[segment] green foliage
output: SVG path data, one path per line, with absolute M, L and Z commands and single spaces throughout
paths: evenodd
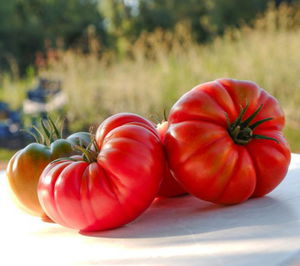
M 64 1 L 58 0 L 11 0 L 7 1 L 0 1 L 0 66 L 13 68 L 13 58 L 15 58 L 22 71 L 30 64 L 34 62 L 36 52 L 44 50 L 51 47 L 63 46 L 68 47 L 75 44 L 80 39 L 84 39 L 85 31 L 90 24 L 95 25 L 98 33 L 104 35 L 102 24 L 102 19 L 96 7 L 97 3 L 93 0 L 68 0 Z
M 283 5 L 280 9 L 271 8 L 262 16 L 254 21 L 251 27 L 245 25 L 238 29 L 225 30 L 224 35 L 214 38 L 211 42 L 200 44 L 192 38 L 193 32 L 187 23 L 180 23 L 168 31 L 157 29 L 152 32 L 142 34 L 137 41 L 133 41 L 130 45 L 131 56 L 122 58 L 111 56 L 110 51 L 104 51 L 100 57 L 98 51 L 86 52 L 75 49 L 69 49 L 62 51 L 59 59 L 45 68 L 39 69 L 39 73 L 46 78 L 62 80 L 63 89 L 68 99 L 66 114 L 72 131 L 84 129 L 88 130 L 90 125 L 97 125 L 108 116 L 122 111 L 139 113 L 155 122 L 159 122 L 163 117 L 164 110 L 168 111 L 177 99 L 188 90 L 200 83 L 222 77 L 252 80 L 267 90 L 279 100 L 285 112 L 287 125 L 285 132 L 294 152 L 300 152 L 300 115 L 298 111 L 300 104 L 300 81 L 299 77 L 300 69 L 300 55 L 299 51 L 300 43 L 300 11 Z M 30 70 L 27 79 L 12 80 L 9 76 L 5 76 L 5 86 L 0 91 L 0 98 L 10 102 L 14 108 L 20 107 L 27 89 L 32 86 L 34 72 Z
M 102 46 L 122 56 L 127 55 L 133 42 L 145 33 L 159 29 L 175 31 L 176 25 L 183 22 L 191 26 L 193 38 L 200 43 L 212 40 L 216 36 L 224 33 L 228 27 L 239 27 L 243 24 L 251 24 L 258 14 L 264 12 L 270 3 L 279 2 L 299 3 L 299 0 L 252 0 L 246 1 L 230 0 L 106 0 L 10 0 L 0 2 L 0 69 L 8 69 L 13 75 L 18 76 L 19 67 L 23 75 L 28 66 L 34 64 L 37 52 L 45 52 L 52 48 L 67 49 L 75 46 L 85 51 L 88 49 L 88 38 L 87 30 L 90 25 L 94 26 L 97 38 L 101 40 Z
M 243 5 L 240 0 L 225 0 L 227 1 L 211 0 L 210 3 L 207 14 L 207 24 L 209 29 L 210 27 L 211 32 L 219 34 L 224 32 L 226 28 L 231 27 L 236 27 L 240 26 L 244 24 L 248 24 L 253 22 L 259 14 L 266 10 L 266 8 L 274 1 L 263 1 L 259 0 L 243 1 Z
M 3 148 L 0 148 L 0 166 L 0 170 L 4 170 L 4 166 L 1 163 L 2 162 L 8 162 L 13 155 L 18 151 L 14 150 L 11 150 Z
M 159 28 L 166 30 L 174 30 L 177 24 L 184 21 L 190 25 L 195 39 L 201 42 L 210 40 L 215 36 L 223 33 L 227 27 L 237 27 L 244 23 L 249 23 L 255 19 L 258 14 L 266 9 L 271 0 L 262 1 L 258 0 L 244 1 L 242 5 L 239 0 L 228 0 L 224 1 L 218 0 L 170 0 L 166 1 L 156 0 L 138 0 L 134 1 L 114 0 L 102 0 L 100 3 L 100 11 L 103 15 L 106 21 L 107 29 L 119 49 L 123 49 L 127 47 L 132 40 L 137 39 L 144 32 L 152 32 Z M 118 47 L 119 42 L 128 44 L 124 46 Z

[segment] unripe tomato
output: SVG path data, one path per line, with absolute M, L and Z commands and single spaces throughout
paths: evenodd
M 19 207 L 30 214 L 43 217 L 44 213 L 40 205 L 37 194 L 37 185 L 41 174 L 45 167 L 52 161 L 58 158 L 69 156 L 77 153 L 73 151 L 72 145 L 79 144 L 79 138 L 82 143 L 88 144 L 90 141 L 90 134 L 86 132 L 79 132 L 69 136 L 67 139 L 58 139 L 52 142 L 49 146 L 38 143 L 32 143 L 17 152 L 9 161 L 6 171 L 6 175 L 8 179 L 9 186 L 11 189 L 14 198 Z

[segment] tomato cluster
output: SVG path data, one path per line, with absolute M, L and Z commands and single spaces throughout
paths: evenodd
M 220 204 L 235 204 L 240 203 L 252 197 L 260 197 L 272 191 L 285 177 L 290 161 L 290 150 L 282 132 L 284 125 L 284 115 L 277 100 L 253 82 L 228 79 L 221 79 L 199 85 L 185 94 L 174 104 L 169 113 L 168 120 L 156 126 L 151 122 L 139 115 L 128 113 L 120 113 L 112 116 L 103 121 L 98 128 L 95 135 L 81 132 L 62 140 L 57 134 L 56 140 L 52 139 L 46 144 L 33 143 L 16 153 L 10 161 L 7 170 L 7 176 L 13 193 L 22 207 L 32 214 L 40 216 L 46 215 L 55 222 L 65 226 L 85 231 L 105 230 L 121 226 L 132 221 L 148 208 L 155 197 L 169 197 L 190 194 L 204 200 Z

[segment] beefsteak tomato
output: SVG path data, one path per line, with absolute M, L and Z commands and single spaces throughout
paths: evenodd
M 249 198 L 262 196 L 273 190 L 283 179 L 287 172 L 290 161 L 290 151 L 289 146 L 282 133 L 285 121 L 284 115 L 277 100 L 263 89 L 251 82 L 228 79 L 221 79 L 197 86 L 185 94 L 175 103 L 170 112 L 168 119 L 170 124 L 165 139 L 165 143 L 170 166 L 176 178 L 188 192 L 204 200 L 224 204 L 233 204 L 245 201 Z
M 175 179 L 169 167 L 167 161 L 166 163 L 166 167 L 164 173 L 164 177 L 158 193 L 158 196 L 167 197 L 173 197 L 182 195 L 186 194 L 186 192 L 182 187 Z M 160 137 L 162 143 L 164 143 L 165 135 L 167 131 L 168 127 L 168 122 L 166 121 L 161 122 L 163 123 L 157 124 L 156 128 Z
M 90 141 L 90 134 L 86 132 L 77 132 L 65 139 L 59 138 L 51 142 L 49 140 L 49 145 L 38 143 L 32 143 L 17 152 L 9 161 L 6 171 L 6 175 L 8 179 L 9 186 L 12 192 L 13 197 L 20 208 L 33 215 L 43 217 L 44 213 L 40 205 L 37 194 L 37 185 L 41 174 L 45 167 L 52 161 L 58 158 L 72 155 L 77 153 L 72 148 L 73 145 L 78 145 L 80 142 L 87 145 Z
M 119 227 L 133 220 L 147 209 L 157 194 L 163 175 L 165 160 L 162 146 L 154 126 L 147 120 L 137 115 L 128 113 L 121 113 L 112 116 L 104 121 L 99 127 L 96 132 L 94 149 L 85 151 L 83 158 L 76 158 L 72 160 L 62 160 L 48 165 L 41 176 L 38 187 L 38 195 L 42 206 L 48 216 L 54 221 L 64 226 L 85 231 L 95 231 Z

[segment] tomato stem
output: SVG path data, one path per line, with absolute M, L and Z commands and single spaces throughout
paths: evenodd
M 87 147 L 82 144 L 82 143 L 80 139 L 79 145 L 75 145 L 73 148 L 73 149 L 81 152 L 82 154 L 83 160 L 89 163 L 96 162 L 99 152 L 99 148 L 97 144 L 94 136 L 92 134 L 92 139 L 88 146 Z
M 51 118 L 49 116 L 45 119 L 41 119 L 40 122 L 40 126 L 38 127 L 34 125 L 32 126 L 33 132 L 29 130 L 23 130 L 25 131 L 32 136 L 33 136 L 36 142 L 47 146 L 51 145 L 52 142 L 58 139 L 62 138 L 62 130 L 63 124 L 61 127 L 61 133 L 58 128 Z
M 269 121 L 273 119 L 274 118 L 266 118 L 261 120 L 260 120 L 249 126 L 252 130 L 253 129 L 257 127 L 259 125 L 267 121 Z
M 256 116 L 260 111 L 262 109 L 263 105 L 260 105 L 257 110 L 246 119 L 246 120 L 241 123 L 241 128 L 247 127 L 249 124 Z
M 228 122 L 228 132 L 231 137 L 236 144 L 243 145 L 247 144 L 253 139 L 259 139 L 272 140 L 278 143 L 280 142 L 277 139 L 270 137 L 262 135 L 257 134 L 253 134 L 253 130 L 257 127 L 263 123 L 264 123 L 273 119 L 274 118 L 267 118 L 257 121 L 254 123 L 250 125 L 250 123 L 257 115 L 262 109 L 264 105 L 260 105 L 247 119 L 243 120 L 243 117 L 248 109 L 249 105 L 248 106 L 248 102 L 245 107 L 241 109 L 240 113 L 235 121 L 231 123 L 229 119 L 228 114 L 226 114 L 227 124 Z
M 167 116 L 166 108 L 165 110 L 164 108 L 163 115 L 164 121 L 168 121 Z
M 51 118 L 52 117 L 48 117 L 48 123 L 52 125 L 51 126 L 55 134 L 57 139 L 62 138 L 63 128 L 63 123 L 62 123 L 60 132 L 57 127 Z

